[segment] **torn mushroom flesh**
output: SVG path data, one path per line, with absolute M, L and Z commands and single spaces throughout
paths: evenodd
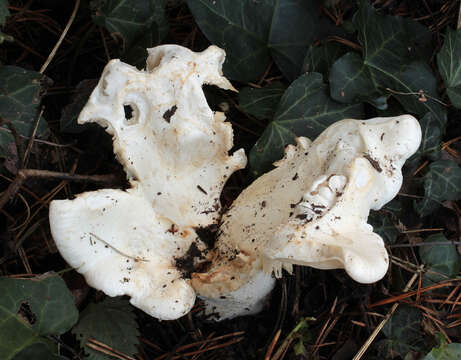
M 85 193 L 72 200 L 54 200 L 50 207 L 50 227 L 57 246 L 66 261 L 84 275 L 89 284 L 111 296 L 128 295 L 134 305 L 158 319 L 175 319 L 189 312 L 195 301 L 195 293 L 184 273 L 177 265 L 179 259 L 186 255 L 192 246 L 204 251 L 205 246 L 196 235 L 195 228 L 217 223 L 220 216 L 220 195 L 225 182 L 232 173 L 246 165 L 244 150 L 237 150 L 232 156 L 227 155 L 233 144 L 232 129 L 222 113 L 214 112 L 209 108 L 202 89 L 202 84 L 211 84 L 233 91 L 232 85 L 222 76 L 221 68 L 225 55 L 223 50 L 213 46 L 198 54 L 180 46 L 166 45 L 150 49 L 146 69 L 141 71 L 118 60 L 113 60 L 106 66 L 99 82 L 77 120 L 80 124 L 95 122 L 105 127 L 107 132 L 112 135 L 116 157 L 123 166 L 131 185 L 129 190 L 103 190 Z
M 233 172 L 245 166 L 246 158 L 242 149 L 228 155 L 233 143 L 231 127 L 222 113 L 211 111 L 201 88 L 204 83 L 232 90 L 232 85 L 220 74 L 225 52 L 213 46 L 198 54 L 174 44 L 149 49 L 146 69 L 142 71 L 114 59 L 106 66 L 99 82 L 79 117 L 79 123 L 97 122 L 113 137 L 115 155 L 123 166 L 131 185 L 129 190 L 101 190 L 82 194 L 73 200 L 54 200 L 50 206 L 50 223 L 52 234 L 63 257 L 84 276 L 89 284 L 111 296 L 128 295 L 135 306 L 160 319 L 175 319 L 187 313 L 193 307 L 196 292 L 205 302 L 206 310 L 222 319 L 258 312 L 276 282 L 271 273 L 280 278 L 282 269 L 291 270 L 293 263 L 323 269 L 343 268 L 357 282 L 368 283 L 379 280 L 387 271 L 388 257 L 382 240 L 366 222 L 370 209 L 378 210 L 396 195 L 402 183 L 401 166 L 419 147 L 421 131 L 417 120 L 408 115 L 390 118 L 377 118 L 364 121 L 348 119 L 332 124 L 313 142 L 304 137 L 297 138 L 297 145 L 288 145 L 284 158 L 276 163 L 276 168 L 258 179 L 242 192 L 223 216 L 219 199 L 224 183 Z M 215 247 L 208 250 L 199 237 L 199 229 L 218 224 Z M 197 265 L 206 260 L 207 267 Z
M 355 280 L 362 283 L 375 282 L 384 276 L 388 267 L 388 256 L 382 240 L 367 222 L 370 209 L 378 210 L 396 195 L 402 184 L 401 166 L 418 149 L 421 138 L 419 122 L 409 114 L 391 118 L 377 118 L 364 121 L 348 119 L 340 121 L 330 126 L 312 143 L 306 138 L 298 138 L 296 146 L 287 146 L 285 158 L 276 163 L 276 168 L 258 179 L 242 192 L 222 218 L 218 239 L 213 254 L 212 266 L 207 273 L 192 274 L 192 285 L 199 295 L 206 299 L 208 312 L 212 313 L 216 298 L 229 297 L 235 314 L 236 302 L 240 304 L 240 313 L 244 314 L 251 306 L 243 301 L 233 299 L 232 295 L 240 288 L 252 284 L 262 271 L 270 274 L 273 270 L 279 278 L 282 268 L 291 271 L 293 263 L 323 269 L 343 268 Z M 259 303 L 263 295 L 253 297 L 253 304 Z

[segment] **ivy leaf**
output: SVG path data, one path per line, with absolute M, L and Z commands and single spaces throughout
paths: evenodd
M 331 27 L 321 15 L 319 6 L 315 1 L 295 0 L 284 0 L 280 1 L 272 0 L 241 0 L 237 2 L 233 0 L 188 0 L 188 5 L 198 25 L 207 38 L 213 43 L 225 49 L 227 54 L 224 70 L 225 75 L 234 80 L 245 82 L 253 81 L 261 77 L 273 59 L 281 71 L 288 79 L 293 80 L 300 74 L 303 62 L 309 46 L 314 40 L 321 37 Z
M 63 280 L 58 275 L 49 275 L 31 279 L 0 278 L 0 288 L 2 292 L 0 299 L 0 358 L 6 360 L 12 359 L 16 357 L 27 359 L 27 354 L 36 353 L 32 358 L 37 359 L 51 359 L 57 348 L 44 336 L 51 335 L 59 335 L 67 331 L 77 322 L 78 312 L 74 304 L 74 299 Z
M 6 16 L 7 18 L 10 14 L 8 8 L 8 0 L 0 0 L 0 25 L 4 25 L 6 21 Z
M 329 79 L 331 91 L 331 97 L 335 100 L 344 103 L 351 103 L 374 98 L 379 96 L 378 88 L 372 76 L 369 68 L 363 61 L 360 55 L 353 52 L 349 52 L 337 60 L 331 68 Z
M 96 79 L 87 79 L 82 81 L 78 84 L 72 97 L 72 101 L 64 107 L 61 114 L 60 123 L 60 129 L 62 132 L 73 133 L 80 133 L 84 131 L 89 126 L 83 125 L 78 125 L 77 120 L 80 113 L 83 108 L 87 102 L 93 90 L 97 84 L 98 80 Z
M 391 244 L 395 242 L 400 233 L 399 229 L 395 225 L 391 219 L 389 214 L 385 212 L 381 211 L 371 211 L 369 215 L 368 220 L 369 224 L 373 226 L 373 231 L 382 237 L 386 244 Z
M 457 108 L 461 108 L 461 30 L 455 30 L 448 28 L 443 45 L 437 56 L 438 67 L 446 86 L 446 92 L 452 103 Z
M 419 249 L 419 254 L 422 261 L 426 266 L 427 271 L 424 275 L 424 279 L 427 282 L 437 282 L 451 278 L 456 276 L 461 269 L 461 257 L 458 253 L 455 245 L 440 245 L 437 244 L 433 245 L 421 246 Z M 425 239 L 425 242 L 429 243 L 446 242 L 448 241 L 442 233 L 434 234 Z
M 422 156 L 427 156 L 434 160 L 438 158 L 440 153 L 440 145 L 442 138 L 442 136 L 438 121 L 432 113 L 427 113 L 424 117 L 419 120 L 421 126 L 422 132 L 422 140 L 418 151 L 414 154 L 410 160 L 418 159 Z
M 326 17 L 321 16 L 320 8 L 316 1 L 294 0 L 277 0 L 275 4 L 270 30 L 268 44 L 272 57 L 279 68 L 286 78 L 292 81 L 300 75 L 305 56 L 310 45 L 316 40 L 338 32 Z
M 98 25 L 104 27 L 113 35 L 120 37 L 123 42 L 123 49 L 128 49 L 138 40 L 144 37 L 146 33 L 150 33 L 159 34 L 159 38 L 163 38 L 166 34 L 168 29 L 164 11 L 166 0 L 140 0 L 136 1 L 120 0 L 93 0 L 90 5 L 96 10 L 92 20 Z
M 338 103 L 332 100 L 328 95 L 326 86 L 323 82 L 321 73 L 310 73 L 301 76 L 291 84 L 282 97 L 275 114 L 274 119 L 265 130 L 250 152 L 250 163 L 252 174 L 257 176 L 270 169 L 273 162 L 282 158 L 284 147 L 288 144 L 294 143 L 295 137 L 300 136 L 315 138 L 327 127 L 336 121 L 346 118 L 361 118 L 363 109 L 360 104 L 347 105 Z
M 336 42 L 327 42 L 319 46 L 310 46 L 305 57 L 302 69 L 302 73 L 309 72 L 315 72 L 322 73 L 325 79 L 329 79 L 328 78 L 329 71 L 335 61 L 344 54 L 346 53 L 346 47 L 340 43 Z
M 424 340 L 421 336 L 420 324 L 423 318 L 420 310 L 409 306 L 401 305 L 391 317 L 384 327 L 382 331 L 387 338 L 378 343 L 378 351 L 383 357 L 381 358 L 391 359 L 400 356 L 404 357 L 409 351 L 419 351 L 424 344 Z
M 45 77 L 38 72 L 30 71 L 14 66 L 4 66 L 0 68 L 0 117 L 9 120 L 13 125 L 19 134 L 27 137 L 31 135 L 36 117 L 38 116 L 38 109 L 42 94 L 41 84 Z M 4 125 L 0 130 L 0 157 L 6 156 L 8 149 L 8 145 L 14 141 L 13 137 L 10 133 L 9 129 Z M 44 119 L 41 119 L 37 130 L 37 136 L 43 136 L 46 132 L 48 128 Z
M 430 42 L 430 33 L 428 29 L 410 19 L 397 16 L 379 16 L 368 1 L 362 0 L 353 21 L 359 35 L 359 40 L 362 44 L 363 56 L 353 53 L 344 55 L 334 63 L 330 72 L 331 95 L 335 100 L 348 103 L 366 100 L 375 106 L 382 108 L 386 105 L 375 100 L 381 95 L 392 94 L 402 105 L 406 111 L 423 116 L 428 112 L 432 113 L 439 123 L 439 127 L 443 129 L 446 122 L 446 114 L 438 99 L 436 78 L 427 64 L 413 60 L 427 53 Z
M 40 343 L 37 342 L 25 348 L 14 356 L 14 360 L 28 360 L 32 359 L 37 360 L 69 360 L 54 353 L 55 349 L 51 350 L 50 344 Z
M 457 360 L 461 358 L 461 343 L 452 343 L 448 344 L 441 344 L 440 348 L 435 348 L 429 353 L 425 356 L 423 360 Z
M 121 298 L 112 298 L 108 297 L 103 301 L 96 304 L 92 303 L 81 313 L 79 321 L 72 331 L 80 342 L 89 356 L 84 359 L 91 360 L 96 360 L 111 359 L 107 355 L 93 350 L 86 345 L 89 338 L 93 338 L 106 344 L 128 355 L 136 354 L 137 350 L 139 332 L 132 306 L 130 305 L 128 300 Z
M 188 0 L 188 6 L 201 30 L 210 41 L 226 50 L 226 59 L 223 69 L 226 76 L 234 80 L 245 82 L 253 81 L 261 76 L 269 65 L 271 59 L 269 50 L 267 46 L 267 41 L 274 8 L 275 0 L 263 0 L 259 1 L 243 0 L 236 2 L 232 0 L 222 0 L 218 1 L 206 0 Z
M 446 200 L 457 200 L 461 198 L 461 169 L 456 162 L 449 160 L 439 160 L 429 164 L 429 171 L 424 178 L 424 182 L 425 198 L 421 201 L 417 203 L 416 210 L 422 216 L 428 215 L 439 206 L 435 206 Z
M 422 116 L 429 112 L 433 114 L 439 125 L 440 129 L 444 129 L 446 122 L 446 112 L 440 103 L 437 88 L 437 81 L 429 65 L 419 61 L 415 61 L 402 67 L 400 73 L 395 75 L 390 79 L 394 82 L 389 82 L 390 87 L 394 90 L 400 92 L 393 95 L 407 111 Z M 425 96 L 420 96 L 420 92 Z
M 363 47 L 364 60 L 365 64 L 371 67 L 371 72 L 376 71 L 383 74 L 389 74 L 398 73 L 402 64 L 407 64 L 413 61 L 414 58 L 426 52 L 427 47 L 431 40 L 431 34 L 427 28 L 410 19 L 398 16 L 384 16 L 378 15 L 372 5 L 367 0 L 361 0 L 359 9 L 354 16 L 353 22 L 355 27 L 358 31 L 359 39 Z
M 246 87 L 239 91 L 239 97 L 238 95 L 240 109 L 246 113 L 254 116 L 259 119 L 271 119 L 275 112 L 277 106 L 286 88 L 281 82 L 275 82 L 264 88 L 256 88 Z

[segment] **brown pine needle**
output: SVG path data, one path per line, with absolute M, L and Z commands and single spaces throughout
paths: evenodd
M 385 317 L 378 325 L 374 330 L 367 340 L 362 346 L 352 360 L 360 360 L 379 333 L 390 318 L 393 314 L 399 305 L 399 303 L 394 303 L 392 307 L 388 312 Z M 412 277 L 406 285 L 403 291 L 407 293 L 413 284 L 417 280 L 419 273 L 424 269 L 422 265 L 418 270 L 418 272 L 414 273 Z
M 279 329 L 276 333 L 274 337 L 269 346 L 265 356 L 264 360 L 270 360 L 272 353 L 276 345 L 281 334 L 281 329 Z
M 80 0 L 76 0 L 75 5 L 73 11 L 69 20 L 58 41 L 49 55 L 45 62 L 42 66 L 39 72 L 40 72 L 42 75 L 54 57 L 63 40 L 67 33 L 74 20 L 80 4 Z
M 90 338 L 87 342 L 87 346 L 94 350 L 98 351 L 116 358 L 122 360 L 136 360 L 136 359 L 117 350 L 93 338 Z
M 384 305 L 397 302 L 417 294 L 421 294 L 425 292 L 440 288 L 451 286 L 453 286 L 453 282 L 448 282 L 446 283 L 441 283 L 425 287 L 422 288 L 415 291 L 407 292 L 403 294 L 385 299 L 369 305 L 368 308 L 370 309 L 375 307 Z

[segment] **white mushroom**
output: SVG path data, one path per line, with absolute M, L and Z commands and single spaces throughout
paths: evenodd
M 225 55 L 224 51 L 214 46 L 198 54 L 178 45 L 165 45 L 148 50 L 147 66 L 145 71 L 139 71 L 134 67 L 116 60 L 111 60 L 105 68 L 100 80 L 78 119 L 78 123 L 96 122 L 105 127 L 107 132 L 113 136 L 114 152 L 130 179 L 138 180 L 146 198 L 156 211 L 179 225 L 196 226 L 206 226 L 219 221 L 220 207 L 219 199 L 224 183 L 232 173 L 246 165 L 246 158 L 242 148 L 229 157 L 228 152 L 232 146 L 233 138 L 231 125 L 224 122 L 226 116 L 219 112 L 213 113 L 206 101 L 202 88 L 202 84 L 212 84 L 225 89 L 233 89 L 232 85 L 220 74 Z
M 212 84 L 227 89 L 233 89 L 231 84 L 221 75 L 221 68 L 225 55 L 223 50 L 212 46 L 199 54 L 177 45 L 167 45 L 148 50 L 147 69 L 143 71 L 114 59 L 106 66 L 99 82 L 79 117 L 79 123 L 98 122 L 113 136 L 115 154 L 123 166 L 132 187 L 128 190 L 103 190 L 81 194 L 74 200 L 54 200 L 50 207 L 50 227 L 57 246 L 66 261 L 84 275 L 89 284 L 111 296 L 129 295 L 133 305 L 160 319 L 175 319 L 187 313 L 195 302 L 195 293 L 177 265 L 181 257 L 186 256 L 189 249 L 204 249 L 193 228 L 218 223 L 220 215 L 220 195 L 224 184 L 232 172 L 245 166 L 246 158 L 243 150 L 227 155 L 233 143 L 231 125 L 224 122 L 225 116 L 221 113 L 213 113 L 206 101 L 202 88 L 202 84 Z
M 50 207 L 50 221 L 52 234 L 61 254 L 71 266 L 83 275 L 90 286 L 102 290 L 109 296 L 129 295 L 133 305 L 159 319 L 175 319 L 189 312 L 195 301 L 195 292 L 190 286 L 188 280 L 182 278 L 181 272 L 175 266 L 174 258 L 184 256 L 190 246 L 196 239 L 195 233 L 189 229 L 175 227 L 171 221 L 155 213 L 151 206 L 144 198 L 141 188 L 137 186 L 127 191 L 117 190 L 102 190 L 81 194 L 74 200 L 62 200 L 52 201 Z
M 364 121 L 350 119 L 337 122 L 325 130 L 312 144 L 308 138 L 298 138 L 296 146 L 288 145 L 284 159 L 276 163 L 277 168 L 258 179 L 240 194 L 228 211 L 221 216 L 219 197 L 226 179 L 236 170 L 245 166 L 246 158 L 242 149 L 228 156 L 233 143 L 231 127 L 222 113 L 213 113 L 207 103 L 201 87 L 205 83 L 233 90 L 232 85 L 220 74 L 225 52 L 213 46 L 199 54 L 175 45 L 167 45 L 149 49 L 146 70 L 142 71 L 116 60 L 109 62 L 79 119 L 79 123 L 98 122 L 113 136 L 115 154 L 123 166 L 131 185 L 129 190 L 101 190 L 82 194 L 73 200 L 54 200 L 50 206 L 50 223 L 52 234 L 61 253 L 68 263 L 84 275 L 89 284 L 111 296 L 128 295 L 135 306 L 160 319 L 175 319 L 187 313 L 194 304 L 196 293 L 205 300 L 207 313 L 216 313 L 222 319 L 258 312 L 275 283 L 272 273 L 279 277 L 283 268 L 290 271 L 294 263 L 322 269 L 344 268 L 357 282 L 368 283 L 381 279 L 387 271 L 388 257 L 382 240 L 366 222 L 370 209 L 379 209 L 396 195 L 402 183 L 401 169 L 406 159 L 416 151 L 422 138 L 418 121 L 409 115 L 390 118 L 377 118 Z M 219 223 L 215 247 L 207 251 L 197 234 L 200 228 Z M 187 273 L 195 269 L 190 281 Z
M 384 276 L 388 267 L 388 257 L 382 240 L 367 222 L 370 209 L 378 210 L 396 195 L 402 184 L 401 168 L 407 158 L 418 149 L 421 138 L 421 132 L 418 120 L 408 115 L 391 118 L 377 118 L 364 121 L 350 119 L 337 122 L 325 130 L 312 144 L 305 138 L 297 138 L 297 146 L 288 146 L 284 159 L 276 163 L 277 168 L 259 178 L 242 192 L 222 219 L 212 265 L 207 273 L 193 274 L 192 283 L 195 290 L 208 304 L 207 312 L 212 312 L 217 298 L 226 298 L 245 286 L 247 293 L 252 293 L 247 284 L 253 284 L 262 271 L 273 272 L 280 277 L 282 267 L 290 271 L 293 264 L 306 265 L 321 269 L 344 268 L 353 279 L 362 283 L 375 282 Z M 251 302 L 240 302 L 240 315 L 260 301 L 269 291 L 252 296 Z M 235 299 L 230 296 L 231 307 L 235 309 Z

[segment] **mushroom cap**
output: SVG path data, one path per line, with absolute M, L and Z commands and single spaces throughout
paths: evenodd
M 242 148 L 230 156 L 228 154 L 234 142 L 231 125 L 225 122 L 225 114 L 211 111 L 202 89 L 202 84 L 211 84 L 226 89 L 234 90 L 231 84 L 222 76 L 221 69 L 225 56 L 224 51 L 214 46 L 198 54 L 178 45 L 164 45 L 148 50 L 147 68 L 144 72 L 118 60 L 112 60 L 107 64 L 99 81 L 78 119 L 79 123 L 95 122 L 105 127 L 107 132 L 113 136 L 114 153 L 123 166 L 129 180 L 138 180 L 143 189 L 144 195 L 156 210 L 179 225 L 203 227 L 219 221 L 221 207 L 219 199 L 223 187 L 231 173 L 246 166 L 246 157 Z
M 295 216 L 279 226 L 277 230 L 265 245 L 264 252 L 265 257 L 264 264 L 280 274 L 281 266 L 289 270 L 292 264 L 306 265 L 321 269 L 344 268 L 353 279 L 361 283 L 371 283 L 379 280 L 387 273 L 388 263 L 388 256 L 382 239 L 367 222 L 370 209 L 377 210 L 395 197 L 402 184 L 401 168 L 406 160 L 418 149 L 421 139 L 421 131 L 418 121 L 409 114 L 391 118 L 376 118 L 365 121 L 345 120 L 336 123 L 323 132 L 314 142 L 311 149 L 320 156 L 327 154 L 335 158 L 326 163 L 321 164 L 326 171 L 310 184 L 311 186 L 294 208 Z M 340 189 L 336 188 L 332 182 L 342 177 L 344 183 Z M 279 166 L 288 171 L 290 167 L 287 161 L 283 160 Z M 292 150 L 299 156 L 299 149 Z
M 84 276 L 89 285 L 104 292 L 110 296 L 128 295 L 132 304 L 154 317 L 165 320 L 178 318 L 191 310 L 195 300 L 195 293 L 187 280 L 183 279 L 181 273 L 175 266 L 174 259 L 183 256 L 197 237 L 193 230 L 179 228 L 173 233 L 171 229 L 173 223 L 167 219 L 156 214 L 143 195 L 139 186 L 126 191 L 108 189 L 80 194 L 73 200 L 56 200 L 51 202 L 49 211 L 51 232 L 61 254 L 68 263 Z
M 421 131 L 418 121 L 409 114 L 397 117 L 362 120 L 347 119 L 337 122 L 329 127 L 313 142 L 306 138 L 297 138 L 297 146 L 289 145 L 284 158 L 276 163 L 276 168 L 258 179 L 242 192 L 222 218 L 212 264 L 206 274 L 192 274 L 192 285 L 199 295 L 213 299 L 235 291 L 251 282 L 262 267 L 268 273 L 275 271 L 276 276 L 281 276 L 281 268 L 291 271 L 293 264 L 306 265 L 321 269 L 344 268 L 353 279 L 362 283 L 375 282 L 384 276 L 388 267 L 388 257 L 382 240 L 367 222 L 370 209 L 379 209 L 396 195 L 402 184 L 401 166 L 416 151 L 421 140 Z M 238 278 L 231 279 L 238 273 Z
M 79 123 L 95 122 L 103 126 L 112 135 L 116 157 L 123 166 L 131 185 L 127 191 L 106 189 L 82 194 L 73 200 L 53 200 L 50 206 L 50 225 L 53 237 L 60 252 L 67 262 L 83 275 L 89 284 L 110 296 L 127 295 L 131 297 L 131 303 L 158 319 L 175 319 L 187 313 L 194 304 L 195 294 L 188 279 L 184 279 L 178 266 L 180 257 L 189 256 L 188 249 L 204 250 L 205 246 L 198 238 L 194 229 L 217 223 L 220 217 L 220 195 L 227 178 L 236 170 L 246 166 L 246 158 L 242 149 L 229 156 L 233 141 L 232 126 L 225 122 L 224 114 L 211 111 L 202 90 L 202 84 L 211 84 L 232 90 L 232 85 L 222 76 L 221 68 L 226 53 L 213 45 L 199 54 L 177 45 L 167 45 L 148 49 L 147 70 L 139 70 L 118 60 L 111 60 L 104 70 L 100 80 L 78 118 Z M 193 263 L 200 261 L 195 257 Z

